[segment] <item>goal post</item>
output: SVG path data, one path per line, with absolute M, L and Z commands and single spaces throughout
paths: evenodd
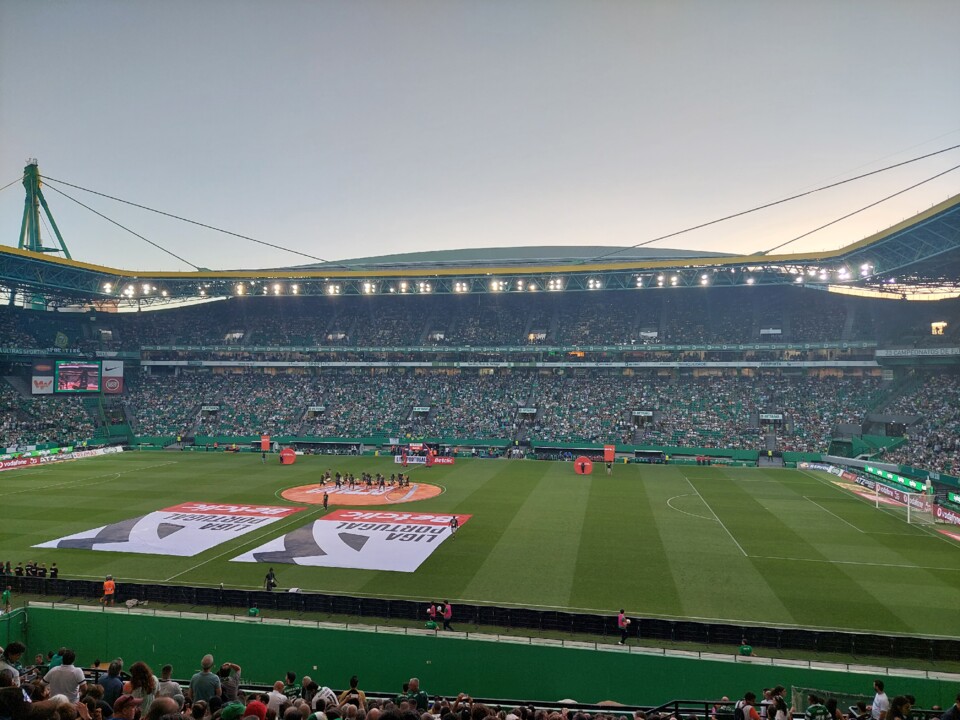
M 880 483 L 875 483 L 875 491 L 874 500 L 876 508 L 891 508 L 905 512 L 907 524 L 922 524 L 926 525 L 935 523 L 934 504 L 934 497 L 926 493 L 907 492 L 886 486 Z

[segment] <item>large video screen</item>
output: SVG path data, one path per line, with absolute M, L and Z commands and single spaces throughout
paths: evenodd
M 55 368 L 55 393 L 78 393 L 99 392 L 101 388 L 101 363 L 88 361 L 57 361 Z

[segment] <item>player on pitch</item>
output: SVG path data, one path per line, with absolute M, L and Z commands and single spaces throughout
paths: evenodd
M 455 536 L 459 527 L 459 522 L 458 517 L 455 515 L 451 517 L 449 525 L 450 526 L 451 536 Z

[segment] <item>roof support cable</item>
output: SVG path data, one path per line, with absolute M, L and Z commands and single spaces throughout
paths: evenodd
M 60 190 L 49 183 L 45 183 L 49 188 L 86 209 L 129 233 L 196 270 L 201 270 L 198 266 L 125 226 Z
M 44 181 L 48 184 L 52 181 L 118 202 L 207 229 L 275 249 L 294 254 L 316 261 L 330 264 L 341 267 L 346 267 L 320 257 L 241 234 L 177 215 L 140 204 L 54 178 L 44 176 Z
M 796 194 L 693 226 L 603 254 L 581 261 L 581 264 L 596 261 L 684 234 L 732 219 L 737 218 L 823 191 L 881 173 L 960 148 L 960 143 L 949 147 L 919 156 L 872 171 Z
M 768 254 L 835 224 L 876 206 L 884 202 L 907 192 L 943 176 L 960 168 L 960 164 L 955 166 L 887 196 L 847 214 L 833 220 L 818 227 L 762 252 Z

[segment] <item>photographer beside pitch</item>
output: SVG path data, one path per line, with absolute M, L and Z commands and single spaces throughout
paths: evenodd
M 620 645 L 625 645 L 628 637 L 629 628 L 631 621 L 625 614 L 625 610 L 621 608 L 617 617 L 617 626 L 620 632 L 621 640 L 617 643 Z

